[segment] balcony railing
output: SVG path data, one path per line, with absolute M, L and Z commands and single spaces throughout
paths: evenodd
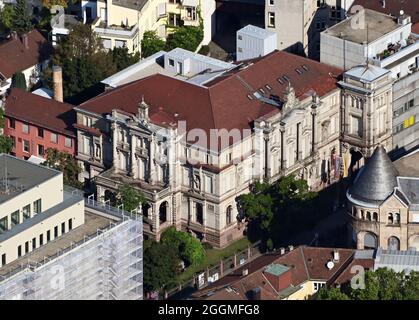
M 116 25 L 108 25 L 106 21 L 100 20 L 95 20 L 93 23 L 94 31 L 100 35 L 103 36 L 105 35 L 110 36 L 127 38 L 131 39 L 136 35 L 138 31 L 138 27 L 137 24 L 133 25 L 134 26 Z

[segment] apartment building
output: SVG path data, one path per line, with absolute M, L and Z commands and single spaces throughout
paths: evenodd
M 15 33 L 12 33 L 10 39 L 0 42 L 0 96 L 4 95 L 11 84 L 13 75 L 17 72 L 22 72 L 26 78 L 27 87 L 31 87 L 39 81 L 42 70 L 46 67 L 53 49 L 51 45 L 37 30 L 34 30 L 19 38 Z
M 177 27 L 182 26 L 199 26 L 202 19 L 204 34 L 203 44 L 210 42 L 213 34 L 213 24 L 215 17 L 215 0 L 113 0 L 98 0 L 96 1 L 82 1 L 81 5 L 82 15 L 84 22 L 91 21 L 93 30 L 102 38 L 104 47 L 108 49 L 125 46 L 132 52 L 137 52 L 141 50 L 140 45 L 144 32 L 148 30 L 152 30 L 156 31 L 159 37 L 164 38 Z
M 142 220 L 100 203 L 84 198 L 82 192 L 63 185 L 63 174 L 58 171 L 7 155 L 0 154 L 0 263 L 0 299 L 28 300 L 77 299 L 142 299 Z
M 348 205 L 348 213 L 352 218 L 351 227 L 353 243 L 360 249 L 375 249 L 380 247 L 386 250 L 407 250 L 411 248 L 419 249 L 419 227 L 417 223 L 419 218 L 418 204 L 419 174 L 417 167 L 417 162 L 419 158 L 419 153 L 414 152 L 392 163 L 381 145 L 375 151 L 365 166 L 361 170 L 347 193 Z
M 12 154 L 18 158 L 27 159 L 32 155 L 43 158 L 47 149 L 52 148 L 68 153 L 74 156 L 76 155 L 77 145 L 76 135 L 73 126 L 76 120 L 76 114 L 71 105 L 31 93 L 14 87 L 9 93 L 4 103 L 5 115 L 6 120 L 4 130 L 4 135 L 11 137 L 13 141 L 13 145 Z
M 395 149 L 396 152 L 403 152 L 417 146 L 418 126 L 418 91 L 417 87 L 419 60 L 419 37 L 412 32 L 411 17 L 402 12 L 397 18 L 365 8 L 346 20 L 328 29 L 321 34 L 321 61 L 330 65 L 339 67 L 344 69 L 357 68 L 367 62 L 378 67 L 389 71 L 394 83 L 392 89 L 392 99 L 393 117 L 392 121 L 393 147 L 387 150 Z
M 320 60 L 320 32 L 340 21 L 345 19 L 349 8 L 354 0 L 265 0 L 265 28 L 277 33 L 278 50 L 286 50 L 301 55 L 307 56 L 316 60 Z

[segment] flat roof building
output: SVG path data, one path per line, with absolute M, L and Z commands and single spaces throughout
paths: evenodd
M 142 299 L 142 219 L 85 198 L 81 191 L 63 185 L 63 174 L 59 171 L 5 154 L 0 154 L 0 299 Z

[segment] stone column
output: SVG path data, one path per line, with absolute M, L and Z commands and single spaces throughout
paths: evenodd
M 149 182 L 150 184 L 154 184 L 156 179 L 155 175 L 156 173 L 155 165 L 154 161 L 155 157 L 155 140 L 154 135 L 151 135 L 150 146 L 150 156 L 148 160 L 149 160 Z
M 255 162 L 253 175 L 255 179 L 260 179 L 263 177 L 264 157 L 264 148 L 263 133 L 263 129 L 255 127 L 255 137 L 254 135 L 255 142 Z
M 113 162 L 113 166 L 116 171 L 119 167 L 119 160 L 117 150 L 117 145 L 118 137 L 117 126 L 115 122 L 113 123 L 112 124 L 112 135 L 113 153 L 113 157 L 112 155 Z
M 138 165 L 137 160 L 135 154 L 137 139 L 135 135 L 131 134 L 131 143 L 130 147 L 131 159 L 130 173 L 131 175 L 134 179 L 138 177 Z

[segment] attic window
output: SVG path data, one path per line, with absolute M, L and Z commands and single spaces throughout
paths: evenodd
M 267 84 L 265 86 L 268 90 L 272 90 L 272 87 Z
M 301 75 L 302 73 L 303 72 L 299 69 L 297 68 L 294 70 L 298 73 L 297 74 Z
M 260 93 L 265 94 L 265 92 L 263 88 L 261 88 L 259 89 Z
M 280 84 L 284 84 L 283 80 L 280 78 L 277 79 L 277 80 Z
M 303 70 L 308 71 L 308 67 L 306 65 L 302 65 L 302 69 L 305 69 Z
M 253 100 L 253 99 L 252 95 L 248 94 L 247 96 L 249 100 Z
M 285 75 L 282 77 L 285 81 L 290 82 L 290 78 L 286 75 Z

